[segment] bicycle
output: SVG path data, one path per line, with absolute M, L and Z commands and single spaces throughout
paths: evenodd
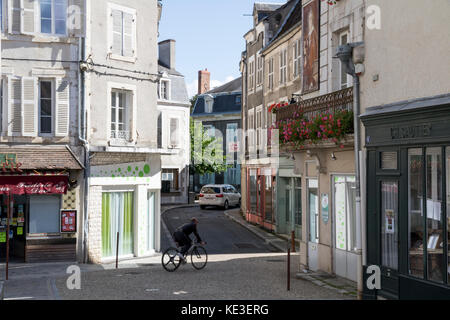
M 191 257 L 191 262 L 193 267 L 197 270 L 201 270 L 206 266 L 208 259 L 207 253 L 205 248 L 196 242 L 194 242 L 189 249 L 184 255 L 185 261 L 190 253 Z M 169 272 L 173 272 L 178 269 L 182 262 L 180 256 L 177 254 L 180 253 L 179 248 L 169 247 L 164 253 L 162 257 L 162 265 L 165 270 Z

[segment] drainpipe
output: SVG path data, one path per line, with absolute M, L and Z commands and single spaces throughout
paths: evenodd
M 86 140 L 87 136 L 87 115 L 85 103 L 85 77 L 86 65 L 84 64 L 85 58 L 85 39 L 79 36 L 79 53 L 80 69 L 78 73 L 78 101 L 79 105 L 78 116 L 78 138 L 82 143 L 85 150 L 85 155 L 84 164 L 85 168 L 84 173 L 84 192 L 83 215 L 82 251 L 83 255 L 83 263 L 88 263 L 88 242 L 89 220 L 88 215 L 89 183 L 90 169 L 89 146 L 89 142 Z M 81 126 L 81 118 L 83 114 L 83 126 Z
M 346 73 L 350 74 L 353 78 L 354 110 L 354 143 L 355 165 L 355 178 L 356 182 L 355 191 L 356 221 L 356 229 L 357 227 L 356 238 L 357 268 L 357 286 L 358 300 L 362 300 L 363 288 L 363 256 L 365 253 L 362 249 L 363 233 L 365 229 L 365 225 L 361 224 L 366 221 L 362 218 L 361 201 L 361 182 L 360 155 L 361 151 L 360 144 L 361 135 L 360 124 L 360 82 L 359 75 L 364 72 L 364 67 L 362 63 L 364 59 L 364 42 L 357 42 L 339 46 L 335 58 L 339 59 L 346 69 Z

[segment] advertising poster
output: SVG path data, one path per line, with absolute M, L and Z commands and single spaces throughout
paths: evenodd
M 75 210 L 61 210 L 61 233 L 75 233 L 76 231 L 76 217 L 77 211 Z
M 304 36 L 303 49 L 303 93 L 307 93 L 319 90 L 319 0 L 314 0 L 303 8 L 303 32 Z

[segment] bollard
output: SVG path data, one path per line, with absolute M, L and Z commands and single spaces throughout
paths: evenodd
M 119 232 L 117 232 L 116 250 L 116 269 L 118 269 L 118 263 L 119 247 Z
M 288 248 L 287 266 L 287 291 L 290 291 L 290 248 Z

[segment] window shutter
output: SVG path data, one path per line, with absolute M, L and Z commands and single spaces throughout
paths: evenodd
M 69 88 L 71 83 L 67 80 L 69 79 L 64 79 L 58 78 L 56 82 L 56 96 L 55 129 L 55 136 L 62 137 L 68 136 L 69 132 L 69 120 L 70 92 Z
M 179 122 L 177 118 L 171 118 L 170 121 L 170 142 L 171 146 L 176 147 L 178 146 L 178 130 Z
M 9 11 L 8 28 L 10 33 L 13 34 L 19 34 L 21 31 L 21 0 L 9 0 L 9 8 L 8 13 Z
M 70 36 L 77 37 L 85 37 L 85 13 L 86 7 L 85 2 L 87 0 L 69 0 L 68 15 L 68 27 Z
M 20 27 L 21 33 L 26 34 L 33 34 L 35 30 L 35 13 L 34 15 L 35 1 L 33 0 L 21 0 L 21 7 L 23 10 L 20 23 Z
M 21 126 L 22 122 L 21 117 L 21 103 L 22 93 L 21 78 L 17 77 L 9 76 L 8 79 L 8 136 L 16 135 L 20 135 L 22 131 Z
M 122 55 L 122 12 L 118 10 L 112 10 L 111 17 L 112 15 L 112 35 L 111 52 L 114 54 L 118 55 Z
M 123 32 L 123 56 L 128 57 L 133 57 L 135 52 L 134 47 L 134 27 L 135 19 L 133 15 L 127 13 L 123 13 L 123 25 L 124 23 Z
M 29 78 L 24 77 L 22 80 L 22 124 L 22 136 L 37 136 L 38 121 L 37 96 L 38 96 L 37 89 L 37 83 L 35 78 Z

